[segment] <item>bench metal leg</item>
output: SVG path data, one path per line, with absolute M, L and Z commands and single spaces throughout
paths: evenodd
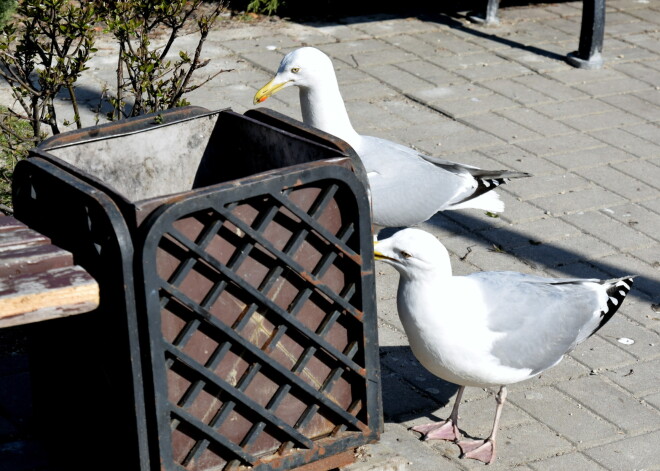
M 604 35 L 605 15 L 605 0 L 583 0 L 583 8 L 580 38 L 578 51 L 573 52 L 567 55 L 567 62 L 575 67 L 587 69 L 596 69 L 602 66 L 603 60 L 601 55 Z
M 475 12 L 468 15 L 469 20 L 478 23 L 486 25 L 495 25 L 499 24 L 499 20 L 497 16 L 500 0 L 488 0 L 485 16 L 482 12 Z

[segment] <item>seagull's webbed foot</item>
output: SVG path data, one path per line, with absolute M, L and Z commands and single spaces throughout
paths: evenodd
M 495 449 L 495 442 L 489 438 L 485 440 L 480 440 L 460 441 L 457 443 L 462 452 L 461 458 L 469 458 L 484 462 L 484 463 L 489 464 L 495 461 L 496 456 Z
M 410 429 L 414 431 L 422 434 L 424 440 L 445 440 L 454 441 L 460 439 L 461 435 L 457 426 L 451 419 L 445 420 L 447 421 L 416 426 Z

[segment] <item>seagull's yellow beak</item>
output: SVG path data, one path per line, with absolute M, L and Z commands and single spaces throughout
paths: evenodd
M 377 250 L 374 249 L 374 259 L 377 260 L 389 260 L 396 261 L 396 260 L 383 254 Z M 378 244 L 378 240 L 374 242 L 374 247 Z
M 269 97 L 287 85 L 290 81 L 277 83 L 275 78 L 274 78 L 261 88 L 255 95 L 253 102 L 255 105 L 264 101 Z

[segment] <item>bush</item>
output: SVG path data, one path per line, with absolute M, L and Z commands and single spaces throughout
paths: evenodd
M 75 124 L 78 129 L 83 126 L 75 90 L 76 81 L 87 68 L 87 63 L 95 52 L 94 43 L 99 25 L 103 24 L 117 39 L 119 48 L 116 89 L 112 92 L 107 87 L 103 92 L 104 98 L 113 107 L 109 119 L 119 119 L 186 105 L 185 94 L 201 86 L 223 70 L 197 84 L 192 83 L 192 73 L 209 63 L 200 59 L 204 42 L 224 7 L 219 2 L 205 14 L 199 15 L 195 20 L 200 36 L 195 52 L 179 51 L 175 59 L 169 56 L 178 33 L 194 18 L 195 12 L 204 0 L 100 0 L 88 1 L 66 0 L 20 0 L 16 6 L 16 20 L 0 27 L 0 77 L 9 85 L 15 104 L 11 109 L 0 109 L 0 126 L 3 136 L 0 140 L 0 205 L 7 201 L 7 190 L 2 184 L 10 179 L 15 163 L 26 155 L 27 150 L 49 135 L 61 133 L 60 127 Z M 66 95 L 73 112 L 73 122 L 58 121 L 56 99 L 62 92 Z M 3 7 L 7 0 L 0 0 Z
M 16 4 L 16 0 L 0 0 L 0 26 L 4 25 L 7 21 L 13 12 L 15 8 Z

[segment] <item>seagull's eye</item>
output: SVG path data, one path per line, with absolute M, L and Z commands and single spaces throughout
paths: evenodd
M 401 255 L 404 259 L 408 259 L 412 257 L 413 256 L 409 253 L 405 251 L 401 251 Z
M 299 72 L 300 68 L 296 67 L 295 67 L 291 69 L 291 72 L 295 74 L 297 74 Z

